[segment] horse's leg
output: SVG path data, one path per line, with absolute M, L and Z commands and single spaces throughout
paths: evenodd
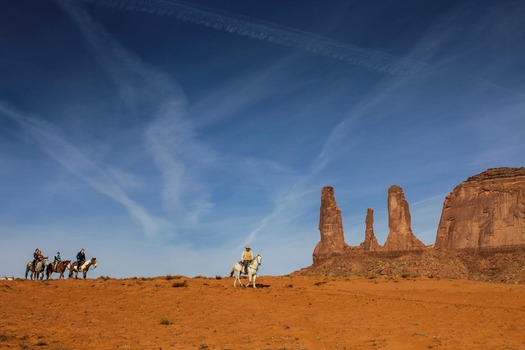
M 240 271 L 236 269 L 236 273 L 234 281 L 234 286 L 235 288 L 238 280 L 241 285 L 242 287 L 242 283 L 239 278 L 240 272 Z
M 237 269 L 236 281 L 238 281 L 241 287 L 244 287 L 240 278 L 241 276 L 241 270 L 239 270 Z
M 255 277 L 256 275 L 250 271 L 249 272 L 249 276 L 248 274 L 249 281 L 247 286 L 249 286 L 251 283 L 253 286 L 253 288 L 256 288 L 255 283 Z

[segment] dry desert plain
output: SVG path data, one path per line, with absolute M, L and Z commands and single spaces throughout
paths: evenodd
M 37 281 L 24 280 L 0 281 L 0 349 L 300 349 L 525 349 L 525 286 L 456 280 L 412 278 L 369 279 L 358 277 L 308 277 L 292 276 L 259 276 L 257 289 L 233 288 L 233 278 L 168 276 L 149 278 L 112 279 L 108 278 Z

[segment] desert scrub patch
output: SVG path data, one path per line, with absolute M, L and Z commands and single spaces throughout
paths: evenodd
M 179 279 L 183 277 L 182 275 L 167 275 L 166 278 L 166 280 L 175 280 Z
M 217 280 L 221 280 L 222 278 L 222 276 L 218 275 L 216 275 L 215 278 Z
M 172 287 L 176 288 L 181 287 L 188 287 L 188 285 L 187 281 L 182 281 L 180 282 L 174 282 L 172 285 Z
M 161 318 L 159 321 L 159 324 L 162 325 L 171 325 L 172 323 L 169 319 L 165 318 Z

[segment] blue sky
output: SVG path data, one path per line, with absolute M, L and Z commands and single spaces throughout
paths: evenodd
M 413 231 L 425 244 L 433 244 L 445 196 L 468 177 L 495 166 L 524 166 L 525 142 L 525 3 L 518 1 L 234 1 L 114 0 L 86 1 L 49 1 L 5 0 L 0 3 L 0 257 L 0 275 L 21 276 L 36 247 L 51 258 L 58 249 L 69 260 L 83 247 L 88 257 L 96 257 L 100 264 L 89 276 L 226 275 L 247 244 L 264 256 L 260 274 L 284 275 L 311 264 L 313 250 L 319 239 L 318 224 L 321 187 L 332 186 L 343 217 L 346 242 L 353 246 L 363 241 L 366 208 L 375 209 L 375 234 L 382 245 L 388 233 L 387 190 L 393 184 L 401 186 L 410 205 Z

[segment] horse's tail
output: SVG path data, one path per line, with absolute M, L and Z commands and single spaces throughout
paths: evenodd
M 235 269 L 233 266 L 230 273 L 230 277 L 233 277 Z

